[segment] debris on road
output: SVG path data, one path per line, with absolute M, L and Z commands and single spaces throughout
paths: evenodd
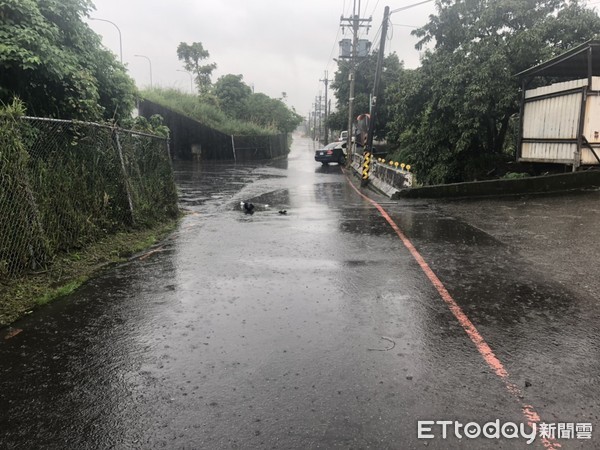
M 6 340 L 10 339 L 21 333 L 24 330 L 17 328 L 13 328 L 8 331 L 8 332 L 4 337 L 5 341 Z
M 368 348 L 367 350 L 370 351 L 388 351 L 393 349 L 394 347 L 395 349 L 395 341 L 392 340 L 392 339 L 382 336 L 381 339 L 384 340 L 388 341 L 393 344 L 392 345 L 391 347 L 383 349 Z

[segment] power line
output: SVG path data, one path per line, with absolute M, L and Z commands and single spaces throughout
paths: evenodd
M 366 5 L 365 5 L 363 13 L 364 13 L 363 16 L 366 16 L 366 14 L 370 0 L 367 0 Z
M 421 27 L 418 26 L 411 25 L 405 24 L 396 24 L 391 22 L 390 21 L 391 25 L 395 26 L 404 27 L 412 28 L 416 29 Z
M 379 27 L 377 32 L 373 39 L 375 46 L 371 48 L 371 53 L 373 53 L 374 54 L 378 49 L 379 44 L 378 39 L 382 30 L 383 24 L 383 22 Z
M 370 15 L 370 16 L 374 16 L 373 15 L 379 3 L 379 0 L 377 0 L 377 1 L 373 9 L 371 14 Z
M 338 27 L 337 31 L 336 36 L 334 39 L 333 45 L 328 58 L 327 70 L 328 70 L 331 63 L 336 46 L 338 44 L 338 40 L 340 36 L 340 27 Z
M 394 10 L 390 11 L 390 14 L 405 10 L 424 4 L 432 2 L 434 0 L 425 0 L 414 4 L 408 5 L 404 7 L 398 8 Z
M 352 1 L 348 2 L 348 7 L 346 12 L 346 7 L 342 12 L 343 14 L 348 16 L 352 14 Z

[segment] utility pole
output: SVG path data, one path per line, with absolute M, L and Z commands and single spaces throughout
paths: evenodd
M 318 99 L 318 113 L 319 121 L 318 130 L 319 142 L 321 141 L 322 137 L 322 96 L 323 95 L 319 94 Z
M 316 100 L 314 105 L 313 122 L 313 141 L 316 140 L 316 128 L 317 124 L 316 119 L 317 121 L 317 117 L 316 110 L 317 112 L 317 107 Z
M 355 83 L 356 69 L 358 61 L 358 57 L 357 53 L 358 49 L 358 35 L 360 27 L 369 26 L 371 25 L 362 25 L 363 22 L 370 23 L 371 19 L 360 19 L 361 0 L 358 0 L 358 11 L 357 8 L 357 0 L 354 0 L 353 9 L 353 14 L 351 18 L 347 18 L 341 17 L 341 24 L 351 25 L 353 34 L 352 49 L 349 77 L 350 85 L 349 101 L 347 149 L 348 155 L 349 155 L 347 163 L 349 166 L 352 162 L 352 156 L 353 152 L 352 143 L 353 132 L 352 129 L 354 112 L 353 108 L 355 92 Z
M 378 108 L 378 104 L 377 100 L 379 93 L 385 44 L 388 27 L 391 15 L 397 12 L 403 11 L 433 1 L 431 0 L 425 0 L 395 9 L 391 11 L 388 6 L 385 7 L 382 28 L 381 37 L 375 76 L 374 87 L 372 95 L 371 112 L 367 141 L 367 148 L 369 152 L 372 152 L 372 146 L 375 122 Z
M 378 56 L 376 68 L 375 78 L 372 96 L 371 111 L 367 140 L 367 150 L 372 153 L 373 137 L 378 107 L 378 98 L 381 78 L 385 44 L 387 31 L 389 22 L 390 10 L 389 6 L 385 6 L 384 15 L 382 25 L 381 37 Z
M 320 80 L 319 81 L 323 82 L 325 86 L 325 94 L 324 98 L 325 104 L 325 125 L 324 129 L 325 133 L 325 138 L 324 143 L 326 146 L 329 142 L 329 131 L 327 123 L 329 114 L 328 107 L 328 85 L 332 80 L 328 80 L 328 73 L 329 72 L 325 71 L 325 78 Z

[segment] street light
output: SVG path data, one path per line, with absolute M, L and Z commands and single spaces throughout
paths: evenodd
M 191 73 L 187 71 L 179 69 L 176 70 L 179 72 L 183 72 L 188 74 L 190 78 L 190 90 L 193 95 L 193 77 Z
M 140 55 L 136 54 L 135 57 L 139 57 L 147 59 L 148 63 L 149 63 L 150 77 L 150 87 L 152 90 L 152 64 L 150 58 L 144 55 Z
M 123 63 L 122 40 L 121 30 L 119 28 L 115 23 L 109 20 L 98 18 L 89 17 L 90 20 L 101 21 L 106 22 L 111 24 L 117 29 L 119 36 L 120 61 L 122 65 Z

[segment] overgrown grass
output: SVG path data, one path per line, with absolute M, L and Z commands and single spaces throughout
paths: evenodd
M 91 277 L 102 269 L 112 264 L 125 261 L 129 257 L 146 249 L 158 242 L 175 229 L 179 220 L 173 220 L 148 229 L 117 233 L 109 236 L 75 253 L 64 254 L 57 257 L 49 270 L 44 272 L 26 275 L 15 279 L 0 281 L 0 327 L 8 325 L 29 312 L 54 300 L 69 294 L 73 292 Z
M 44 294 L 39 297 L 34 299 L 36 305 L 42 306 L 56 299 L 70 294 L 80 287 L 83 283 L 90 278 L 87 276 L 82 276 L 57 288 L 51 289 Z
M 521 179 L 530 177 L 531 176 L 527 173 L 515 172 L 508 172 L 501 178 L 504 179 Z
M 265 128 L 250 122 L 246 122 L 230 118 L 221 111 L 217 106 L 203 101 L 198 95 L 194 95 L 181 92 L 175 89 L 158 88 L 141 91 L 141 96 L 146 99 L 171 109 L 194 119 L 205 125 L 227 134 L 243 136 L 250 135 L 268 135 L 280 133 L 274 128 Z

